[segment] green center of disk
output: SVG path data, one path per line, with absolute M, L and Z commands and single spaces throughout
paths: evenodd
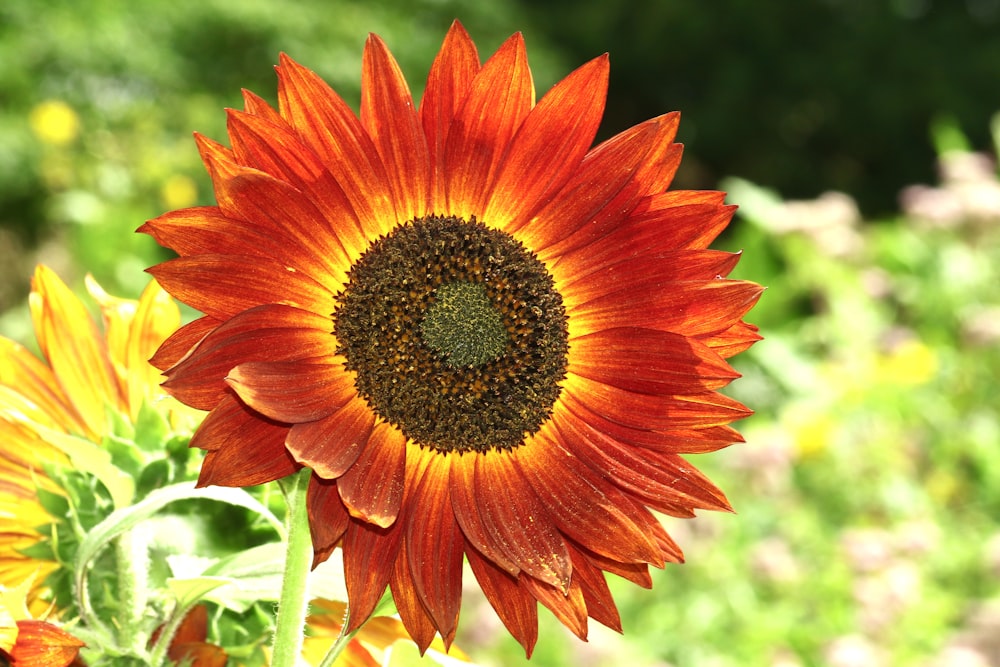
M 482 283 L 462 282 L 447 283 L 436 289 L 421 326 L 422 337 L 429 346 L 444 357 L 449 365 L 456 368 L 481 365 L 500 356 L 504 351 L 509 339 L 501 317 L 491 302 Z

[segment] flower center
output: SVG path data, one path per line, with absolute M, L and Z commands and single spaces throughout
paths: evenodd
M 444 452 L 517 448 L 549 418 L 567 368 L 568 335 L 564 305 L 544 264 L 511 235 L 476 222 L 452 217 L 430 216 L 405 223 L 373 242 L 350 269 L 348 285 L 337 296 L 333 330 L 347 369 L 355 373 L 356 389 L 372 410 L 418 444 Z

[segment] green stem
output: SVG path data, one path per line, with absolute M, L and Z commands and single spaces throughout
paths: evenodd
M 121 602 L 118 621 L 119 647 L 140 656 L 145 650 L 146 638 L 142 631 L 143 627 L 142 621 L 148 602 L 147 586 L 148 582 L 148 537 L 141 526 L 121 533 L 116 540 L 117 572 Z
M 308 520 L 306 494 L 312 470 L 304 469 L 298 473 L 282 480 L 288 507 L 287 530 L 287 547 L 282 590 L 280 595 L 272 653 L 272 667 L 295 667 L 300 655 L 304 634 L 304 626 L 308 603 L 308 577 L 313 555 Z

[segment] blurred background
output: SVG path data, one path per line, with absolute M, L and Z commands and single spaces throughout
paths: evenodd
M 748 443 L 693 460 L 727 491 L 738 514 L 668 522 L 690 562 L 656 573 L 653 592 L 612 580 L 623 618 L 624 638 L 594 624 L 589 644 L 570 638 L 546 612 L 533 665 L 568 665 L 842 667 L 888 665 L 983 667 L 1000 663 L 1000 419 L 996 386 L 1000 368 L 1000 188 L 996 160 L 1000 131 L 1000 0 L 812 0 L 701 2 L 654 0 L 423 0 L 349 1 L 97 0 L 86 2 L 3 0 L 0 17 L 0 333 L 31 344 L 26 298 L 32 266 L 45 261 L 77 288 L 88 271 L 113 293 L 135 297 L 147 281 L 142 269 L 166 257 L 151 239 L 131 233 L 143 221 L 170 209 L 214 202 L 191 136 L 194 131 L 225 141 L 223 106 L 241 107 L 241 87 L 275 101 L 274 65 L 281 50 L 318 72 L 355 106 L 359 97 L 361 51 L 367 32 L 380 33 L 398 58 L 418 99 L 428 68 L 453 17 L 462 20 L 486 58 L 514 30 L 524 32 L 539 95 L 582 62 L 610 51 L 611 86 L 602 139 L 665 111 L 680 109 L 685 157 L 674 187 L 727 190 L 741 211 L 718 247 L 745 251 L 736 275 L 770 287 L 750 318 L 767 338 L 736 360 L 743 377 L 730 391 L 758 412 L 740 425 Z M 458 644 L 483 665 L 524 665 L 523 653 L 470 586 Z

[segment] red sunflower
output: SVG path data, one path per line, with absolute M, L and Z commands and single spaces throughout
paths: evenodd
M 182 402 L 210 412 L 191 443 L 207 451 L 199 484 L 252 486 L 310 467 L 309 512 L 316 562 L 343 548 L 352 629 L 361 625 L 389 586 L 404 624 L 422 649 L 438 634 L 452 641 L 459 615 L 464 559 L 501 619 L 530 655 L 537 637 L 537 601 L 583 638 L 588 618 L 621 629 L 604 571 L 650 586 L 648 567 L 681 560 L 681 552 L 650 510 L 687 518 L 697 509 L 729 509 L 724 495 L 682 457 L 740 441 L 730 424 L 750 411 L 716 391 L 738 376 L 724 360 L 758 341 L 756 328 L 741 321 L 762 290 L 754 283 L 725 279 L 739 256 L 706 249 L 733 215 L 720 192 L 666 191 L 682 154 L 674 140 L 678 114 L 654 118 L 591 148 L 607 96 L 608 58 L 601 55 L 563 79 L 536 104 L 522 36 L 514 34 L 483 65 L 467 32 L 455 22 L 434 62 L 420 106 L 415 105 L 399 67 L 380 38 L 371 35 L 364 50 L 360 118 L 315 74 L 283 55 L 278 69 L 278 109 L 245 92 L 245 110 L 228 112 L 230 149 L 198 135 L 197 141 L 215 186 L 218 205 L 170 212 L 140 228 L 180 256 L 150 269 L 168 292 L 205 314 L 166 341 L 153 361 L 167 374 L 166 388 Z

